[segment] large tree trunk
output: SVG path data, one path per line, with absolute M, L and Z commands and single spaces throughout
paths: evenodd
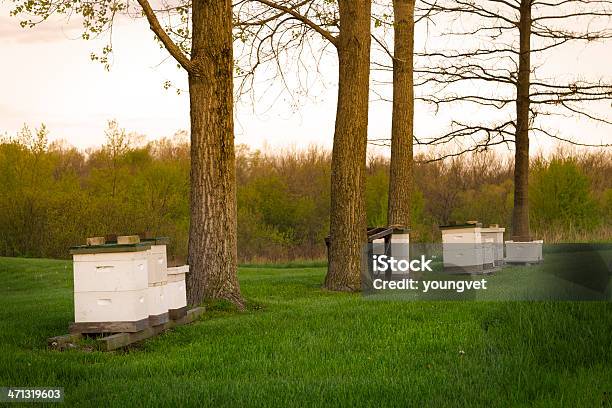
M 394 44 L 393 79 L 392 131 L 390 173 L 388 201 L 388 224 L 392 226 L 409 227 L 410 223 L 411 200 L 413 184 L 413 130 L 414 108 L 413 73 L 414 30 L 414 0 L 393 0 L 394 18 Z
M 224 299 L 232 301 L 242 307 L 242 301 L 237 275 L 237 242 L 233 108 L 233 80 L 232 13 L 230 0 L 193 0 L 193 38 L 191 58 L 194 66 L 189 75 L 191 130 L 191 206 L 190 210 L 189 255 L 190 272 L 187 276 L 187 296 L 189 305 L 195 305 L 206 299 Z
M 328 271 L 325 281 L 325 287 L 332 290 L 345 291 L 355 291 L 361 289 L 361 261 L 362 249 L 366 242 L 365 185 L 365 170 L 367 138 L 369 86 L 370 42 L 370 0 L 339 0 L 340 28 L 337 44 L 339 60 L 339 79 L 337 109 L 332 158 L 330 233 L 331 238 Z
M 520 45 L 519 68 L 517 87 L 516 109 L 517 113 L 515 141 L 514 201 L 513 216 L 512 220 L 513 234 L 512 238 L 516 241 L 530 241 L 528 190 L 529 160 L 529 136 L 530 96 L 530 59 L 531 17 L 531 0 L 521 0 L 519 29 L 520 33 Z

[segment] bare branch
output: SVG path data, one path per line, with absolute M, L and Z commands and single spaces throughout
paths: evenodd
M 281 5 L 269 0 L 254 0 L 267 6 L 281 11 L 290 15 L 315 31 L 335 46 L 337 45 L 337 38 L 328 31 L 308 18 L 304 15 L 299 13 L 293 8 L 291 8 Z

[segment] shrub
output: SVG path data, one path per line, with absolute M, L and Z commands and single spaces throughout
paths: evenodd
M 540 166 L 534 169 L 530 185 L 530 211 L 531 221 L 534 228 L 540 230 L 550 227 L 554 228 L 575 229 L 579 231 L 592 231 L 600 222 L 597 206 L 590 191 L 589 180 L 585 174 L 581 171 L 573 159 L 555 159 L 550 161 L 547 166 Z

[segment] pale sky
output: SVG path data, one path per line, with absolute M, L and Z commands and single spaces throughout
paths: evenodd
M 146 135 L 150 139 L 164 137 L 189 128 L 188 96 L 163 88 L 164 81 L 171 80 L 184 89 L 186 76 L 167 56 L 154 40 L 145 20 L 122 19 L 114 28 L 113 37 L 114 60 L 110 73 L 89 58 L 90 52 L 99 52 L 106 42 L 80 40 L 80 24 L 53 20 L 32 29 L 19 27 L 19 19 L 8 17 L 10 2 L 0 5 L 0 90 L 0 133 L 15 134 L 25 122 L 33 128 L 44 122 L 50 131 L 50 140 L 64 139 L 81 149 L 102 144 L 107 120 L 115 119 L 128 131 Z M 272 89 L 254 109 L 248 102 L 238 103 L 236 110 L 236 143 L 245 143 L 254 148 L 280 149 L 305 147 L 312 144 L 331 148 L 334 128 L 337 72 L 334 58 L 327 58 L 323 68 L 324 84 L 312 92 L 311 98 L 302 100 L 299 108 L 292 107 L 286 95 L 275 99 L 279 89 Z M 554 71 L 612 74 L 612 42 L 587 49 L 577 49 L 551 55 L 547 63 Z M 611 127 L 592 126 L 573 119 L 564 120 L 562 127 L 592 143 L 612 143 Z M 387 138 L 390 132 L 390 103 L 372 102 L 370 110 L 370 138 Z M 445 112 L 436 117 L 429 108 L 417 107 L 415 129 L 417 135 L 430 133 L 454 116 L 465 112 Z M 553 143 L 546 138 L 535 138 L 532 151 L 552 149 Z M 423 35 L 417 34 L 416 43 L 423 41 Z

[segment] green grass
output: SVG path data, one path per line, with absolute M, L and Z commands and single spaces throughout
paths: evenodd
M 59 386 L 65 389 L 67 404 L 86 406 L 210 406 L 214 407 L 265 406 L 485 406 L 601 407 L 606 405 L 604 393 L 612 393 L 612 306 L 607 302 L 509 302 L 387 301 L 367 299 L 360 295 L 331 293 L 320 289 L 325 268 L 242 268 L 239 273 L 243 293 L 253 307 L 242 313 L 218 306 L 197 323 L 176 329 L 128 350 L 110 353 L 75 351 L 59 352 L 46 350 L 46 338 L 66 333 L 72 314 L 71 262 L 49 260 L 0 258 L 0 386 Z

